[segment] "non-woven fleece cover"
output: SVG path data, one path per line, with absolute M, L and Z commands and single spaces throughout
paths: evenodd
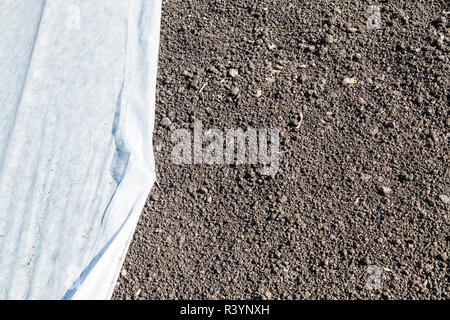
M 0 299 L 109 299 L 111 295 L 138 219 L 155 178 L 152 144 L 152 138 L 161 4 L 159 0 L 0 0 Z

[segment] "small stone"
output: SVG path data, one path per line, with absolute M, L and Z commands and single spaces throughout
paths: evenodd
M 422 105 L 424 101 L 423 98 L 424 97 L 418 96 L 416 99 L 417 104 Z
M 385 196 L 390 196 L 388 195 L 392 194 L 392 189 L 386 186 L 381 186 L 380 190 L 379 190 L 381 194 Z
M 279 199 L 280 203 L 285 203 L 289 200 L 288 199 L 284 194 L 280 199 L 280 201 Z
M 298 125 L 298 121 L 297 119 L 293 119 L 289 121 L 288 125 L 291 127 L 296 127 Z
M 364 105 L 366 104 L 366 102 L 361 96 L 358 100 L 359 104 Z
M 356 78 L 351 78 L 347 77 L 343 79 L 343 84 L 347 86 L 354 84 L 356 84 L 357 80 L 356 82 Z
M 206 187 L 205 186 L 201 186 L 203 187 L 200 187 L 198 191 L 203 194 L 206 194 L 208 191 Z
M 195 90 L 199 90 L 200 88 L 200 84 L 198 79 L 195 78 L 191 81 L 190 86 Z
M 346 29 L 348 30 L 347 31 L 350 33 L 356 33 L 358 29 L 354 27 L 350 27 Z
M 121 270 L 121 275 L 122 277 L 126 277 L 127 275 L 127 271 L 124 269 Z
M 163 146 L 161 145 L 163 144 L 158 143 L 154 145 L 156 146 L 154 147 L 156 152 L 160 152 L 161 151 Z
M 353 57 L 353 60 L 358 62 L 359 61 L 363 60 L 362 59 L 362 55 L 360 53 L 356 53 Z
M 400 52 L 405 52 L 406 48 L 406 47 L 405 43 L 401 42 L 396 45 L 396 50 Z
M 164 117 L 161 122 L 161 124 L 162 126 L 167 128 L 168 127 L 172 124 L 172 122 L 168 117 Z
M 314 45 L 310 45 L 306 47 L 306 51 L 309 52 L 313 52 L 317 49 L 316 48 Z
M 323 40 L 324 42 L 324 43 L 328 44 L 332 44 L 334 41 L 334 37 L 333 39 L 332 35 L 328 34 L 326 34 Z
M 188 78 L 193 78 L 193 74 L 187 70 L 184 70 L 183 73 L 184 76 Z
M 264 298 L 268 300 L 270 300 L 272 297 L 272 295 L 270 291 L 266 290 L 265 290 L 264 294 Z
M 138 289 L 134 294 L 134 299 L 138 299 L 141 293 L 141 289 Z
M 399 10 L 399 12 L 398 13 L 401 19 L 403 24 L 408 23 L 409 19 L 409 17 L 403 10 Z
M 232 94 L 236 96 L 237 95 L 239 94 L 239 90 L 240 91 L 238 87 L 233 87 L 231 91 Z
M 259 98 L 260 97 L 262 96 L 262 90 L 261 89 L 257 89 L 255 93 L 255 97 Z
M 439 196 L 440 200 L 446 204 L 449 204 L 450 202 L 450 197 L 446 195 L 443 194 Z
M 328 267 L 329 263 L 328 259 L 324 259 L 320 261 L 319 266 L 324 267 Z
M 239 75 L 239 71 L 236 69 L 230 69 L 229 71 L 229 75 L 233 78 L 237 77 Z
M 376 127 L 371 130 L 371 134 L 374 136 L 378 134 L 379 132 L 379 131 L 378 127 Z
M 212 197 L 210 196 L 207 197 L 207 202 L 210 203 L 212 202 Z
M 153 194 L 153 192 L 150 196 L 150 200 L 153 201 L 158 201 L 159 199 L 159 198 L 158 194 Z
M 209 68 L 208 71 L 209 72 L 214 74 L 218 74 L 219 73 L 218 69 L 213 66 Z
M 431 137 L 434 142 L 438 142 L 439 140 L 438 133 L 437 135 L 436 131 L 432 131 L 431 133 Z

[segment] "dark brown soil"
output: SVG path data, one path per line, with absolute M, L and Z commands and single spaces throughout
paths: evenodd
M 174 1 L 163 1 L 160 54 L 154 139 L 159 184 L 155 184 L 139 223 L 114 294 L 113 299 L 252 299 L 380 299 L 449 299 L 448 265 L 450 176 L 449 171 L 449 47 L 448 2 L 435 0 L 397 1 L 306 0 Z M 261 176 L 256 165 L 174 165 L 171 159 L 171 131 L 178 128 L 192 128 L 195 120 L 202 120 L 204 128 L 279 128 L 281 160 L 279 173 L 273 177 Z M 382 29 L 370 31 L 366 25 L 368 4 L 381 5 Z M 368 265 L 377 265 L 382 271 L 381 289 L 369 290 L 366 285 Z M 344 78 L 356 78 L 356 84 L 343 85 Z M 239 75 L 231 78 L 229 69 L 238 69 Z M 232 93 L 234 87 L 240 88 L 237 95 Z M 258 88 L 263 95 L 256 98 Z

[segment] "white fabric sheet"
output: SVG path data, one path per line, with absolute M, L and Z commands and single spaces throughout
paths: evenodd
M 0 299 L 109 299 L 112 292 L 140 214 L 155 177 L 152 147 L 152 139 L 161 1 L 155 0 L 0 0 Z

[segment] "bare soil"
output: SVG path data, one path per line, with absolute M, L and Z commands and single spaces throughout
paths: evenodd
M 140 220 L 113 297 L 121 299 L 449 299 L 448 262 L 450 189 L 449 160 L 449 45 L 448 2 L 435 0 L 398 1 L 302 0 L 178 1 L 163 1 L 161 38 L 154 139 L 158 180 L 153 188 Z M 280 142 L 281 161 L 279 172 L 273 177 L 260 175 L 258 165 L 175 165 L 171 158 L 171 131 L 180 128 L 192 129 L 194 120 L 202 120 L 204 128 L 277 128 L 281 131 Z M 381 30 L 367 29 L 367 7 L 370 3 L 381 6 Z M 367 288 L 368 268 L 372 264 L 381 269 L 381 289 Z M 344 78 L 354 79 L 353 83 L 345 83 Z

